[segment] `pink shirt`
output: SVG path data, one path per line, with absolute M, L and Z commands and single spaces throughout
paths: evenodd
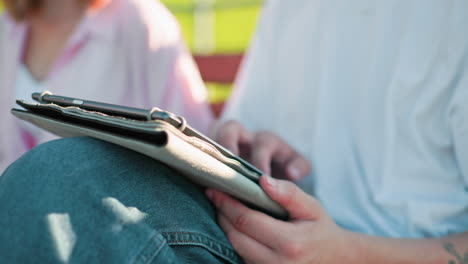
M 190 55 L 183 45 L 178 25 L 173 17 L 162 4 L 153 0 L 114 0 L 97 9 L 90 10 L 86 13 L 64 49 L 55 62 L 48 76 L 42 83 L 45 88 L 56 94 L 143 108 L 160 107 L 185 117 L 192 126 L 205 132 L 213 118 L 206 101 L 206 90 Z M 15 23 L 4 14 L 0 19 L 0 86 L 2 103 L 0 105 L 0 171 L 30 148 L 31 140 L 35 144 L 50 140 L 53 136 L 45 132 L 25 136 L 18 123 L 23 121 L 16 120 L 10 113 L 10 108 L 14 105 L 16 74 L 21 64 L 21 57 L 27 29 L 27 25 Z

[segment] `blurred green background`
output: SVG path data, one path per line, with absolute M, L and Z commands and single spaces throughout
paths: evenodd
M 262 4 L 262 0 L 161 0 L 175 16 L 181 26 L 185 40 L 195 58 L 200 55 L 208 56 L 220 54 L 227 58 L 227 62 L 210 62 L 216 64 L 235 64 L 235 62 L 230 62 L 229 55 L 242 55 L 247 47 L 255 27 L 257 16 Z M 219 112 L 223 102 L 227 99 L 231 90 L 231 83 L 227 82 L 214 82 L 205 78 L 210 103 L 215 106 L 214 112 Z M 204 69 L 201 69 L 202 73 L 202 77 L 204 77 Z M 227 67 L 237 67 L 227 65 Z
M 194 53 L 236 53 L 243 52 L 249 41 L 262 0 L 161 0 L 173 14 L 174 14 L 181 25 L 184 37 L 188 45 Z

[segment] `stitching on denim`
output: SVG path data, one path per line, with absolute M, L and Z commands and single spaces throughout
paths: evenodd
M 186 232 L 179 232 L 175 231 L 177 232 L 162 232 L 161 234 L 164 236 L 184 235 L 188 235 L 192 236 L 201 237 L 210 241 L 210 242 L 226 248 L 227 250 L 231 250 L 231 246 L 221 242 L 219 242 L 206 235 L 200 233 L 192 232 L 184 231 Z M 184 243 L 193 243 L 195 242 L 200 243 L 200 241 L 198 240 L 177 240 L 177 242 Z M 173 240 L 169 240 L 166 236 L 166 240 L 169 245 L 177 245 L 177 243 Z
M 148 254 L 151 255 L 147 258 L 146 263 L 151 263 L 155 256 L 160 253 L 160 252 L 164 246 L 165 244 L 165 240 L 163 240 L 156 249 L 157 250 L 154 250 L 152 254 Z
M 160 235 L 157 233 L 155 233 L 150 240 L 146 243 L 145 247 L 141 250 L 139 254 L 136 255 L 134 259 L 131 263 L 136 263 L 140 261 L 144 263 L 149 263 L 153 258 L 161 249 L 164 245 L 166 241 L 165 239 L 162 239 L 160 243 L 157 246 L 155 250 L 149 250 L 149 248 L 158 237 Z
M 141 258 L 144 263 L 146 260 L 146 258 L 145 253 L 150 246 L 154 240 L 156 240 L 158 234 L 156 232 L 146 244 L 140 252 L 141 253 L 136 254 L 136 255 L 133 261 L 130 262 L 134 264 L 137 263 Z
M 160 233 L 164 236 L 169 235 L 182 234 L 193 235 L 206 238 L 207 239 L 223 246 L 229 248 L 230 246 L 231 245 L 220 242 L 216 241 L 212 238 L 202 233 L 193 232 L 187 231 L 182 232 L 178 231 L 173 231 L 175 232 L 162 232 Z M 168 243 L 171 243 L 171 241 L 167 240 Z M 183 242 L 185 241 L 180 241 Z M 188 242 L 190 242 L 189 240 Z
M 199 246 L 205 249 L 231 263 L 240 263 L 241 259 L 240 258 L 231 246 L 224 243 L 219 242 L 215 240 L 210 237 L 200 233 L 192 232 L 179 232 L 163 232 L 161 233 L 166 239 L 167 244 L 171 246 L 188 246 L 192 245 L 195 246 Z M 178 240 L 168 239 L 178 235 L 185 235 L 194 236 L 200 239 L 191 240 L 190 239 Z M 203 244 L 203 238 L 206 241 Z
M 196 242 L 187 242 L 191 244 L 168 244 L 168 245 L 180 247 L 185 246 L 197 246 L 203 248 L 208 251 L 221 258 L 233 264 L 240 263 L 240 257 L 231 249 L 225 247 L 219 244 L 216 245 L 220 248 L 216 248 L 212 247 L 215 245 L 210 246 L 200 242 L 194 241 Z

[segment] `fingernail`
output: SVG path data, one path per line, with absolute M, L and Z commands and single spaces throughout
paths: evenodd
M 272 187 L 276 187 L 277 185 L 277 181 L 270 176 L 269 175 L 265 175 L 267 184 L 271 186 Z
M 295 167 L 288 167 L 288 174 L 290 175 L 291 179 L 295 180 L 299 180 L 301 176 L 299 169 L 298 169 Z

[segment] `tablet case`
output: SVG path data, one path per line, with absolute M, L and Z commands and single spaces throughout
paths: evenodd
M 12 114 L 19 118 L 57 135 L 63 137 L 89 136 L 125 147 L 143 154 L 164 163 L 177 170 L 196 183 L 206 187 L 216 188 L 238 199 L 255 208 L 282 219 L 287 218 L 287 213 L 280 205 L 270 199 L 257 183 L 258 175 L 247 167 L 236 160 L 225 156 L 210 143 L 199 138 L 185 135 L 180 129 L 162 120 L 149 120 L 145 121 L 109 115 L 99 112 L 86 110 L 73 106 L 65 107 L 50 103 L 32 103 L 17 99 L 17 104 L 26 109 L 11 109 Z

